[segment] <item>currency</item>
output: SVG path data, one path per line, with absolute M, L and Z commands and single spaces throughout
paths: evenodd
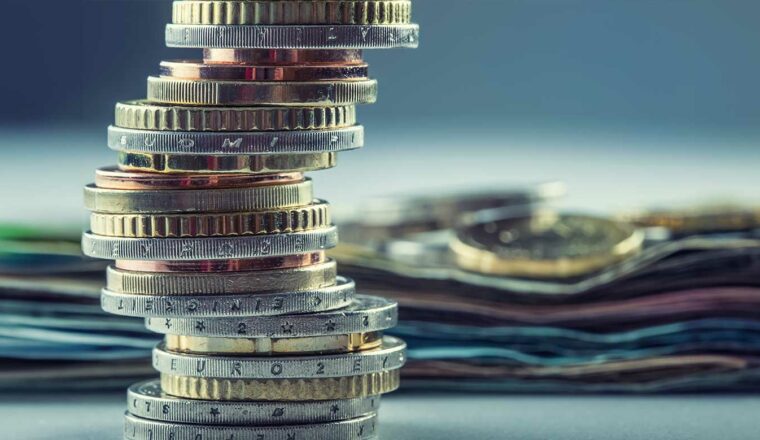
M 204 61 L 163 61 L 158 76 L 148 77 L 147 99 L 116 104 L 116 123 L 108 128 L 108 146 L 117 153 L 117 166 L 96 170 L 96 182 L 85 188 L 85 206 L 91 211 L 90 228 L 81 235 L 82 252 L 89 257 L 116 261 L 106 269 L 106 284 L 100 295 L 100 307 L 116 322 L 127 317 L 144 317 L 146 329 L 166 335 L 151 354 L 144 349 L 152 337 L 135 329 L 102 328 L 105 323 L 89 297 L 86 305 L 74 305 L 61 298 L 46 305 L 44 319 L 36 319 L 38 303 L 24 299 L 0 304 L 0 336 L 5 322 L 20 330 L 0 343 L 0 352 L 15 356 L 33 346 L 53 357 L 64 351 L 71 358 L 70 375 L 80 381 L 92 372 L 86 362 L 150 357 L 161 380 L 130 387 L 123 437 L 129 440 L 350 438 L 375 439 L 379 395 L 399 388 L 399 370 L 406 361 L 406 343 L 383 332 L 397 323 L 397 303 L 377 297 L 357 295 L 354 281 L 338 275 L 336 262 L 324 254 L 338 242 L 327 203 L 313 198 L 312 183 L 302 173 L 335 167 L 337 154 L 364 146 L 364 128 L 356 124 L 355 105 L 375 102 L 378 87 L 360 53 L 364 47 L 416 47 L 417 26 L 411 24 L 410 0 L 324 2 L 264 0 L 253 2 L 179 0 L 173 5 L 173 21 L 166 29 L 167 46 L 204 47 Z M 76 333 L 87 326 L 108 332 L 107 344 Z M 91 382 L 126 379 L 97 370 Z M 48 370 L 37 370 L 26 376 L 49 381 Z M 221 52 L 208 38 L 227 40 Z M 134 364 L 124 364 L 139 376 L 145 372 Z
M 215 317 L 230 316 L 261 316 L 287 314 L 313 313 L 343 308 L 350 305 L 355 295 L 355 285 L 352 281 L 342 277 L 336 277 L 336 283 L 331 286 L 314 289 L 287 292 L 281 290 L 276 293 L 259 293 L 248 295 L 195 295 L 189 296 L 181 295 L 157 295 L 125 293 L 115 292 L 104 289 L 101 296 L 101 306 L 107 312 L 125 316 L 146 317 L 170 317 L 193 316 Z
M 346 438 L 369 439 L 374 437 L 374 432 L 377 421 L 375 414 L 357 417 L 352 419 L 323 423 L 315 423 L 287 426 L 280 425 L 270 426 L 227 426 L 186 424 L 163 422 L 139 418 L 127 413 L 125 417 L 124 438 L 130 440 L 134 439 L 177 440 L 194 440 L 200 438 L 215 440 L 227 440 L 231 438 L 267 438 L 275 440 L 285 440 L 299 437 L 308 438 Z
M 130 413 L 140 418 L 166 422 L 211 425 L 270 425 L 316 423 L 352 419 L 376 412 L 379 407 L 380 397 L 304 402 L 278 402 L 256 401 L 227 402 L 223 401 L 188 400 L 180 399 L 163 393 L 157 380 L 152 380 L 132 385 L 128 390 L 127 403 Z
M 566 278 L 587 274 L 638 253 L 643 242 L 643 234 L 625 223 L 618 223 L 602 218 L 568 214 L 564 215 L 551 211 L 536 211 L 525 214 L 517 214 L 509 210 L 480 211 L 464 220 L 466 224 L 460 225 L 451 246 L 457 265 L 466 270 L 487 274 L 532 278 Z

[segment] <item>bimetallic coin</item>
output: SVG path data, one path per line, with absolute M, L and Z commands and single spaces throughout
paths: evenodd
M 146 317 L 198 317 L 269 316 L 319 312 L 339 309 L 350 305 L 355 295 L 355 286 L 353 281 L 339 276 L 333 286 L 294 291 L 288 291 L 284 286 L 282 292 L 245 295 L 158 295 L 122 293 L 104 289 L 101 296 L 101 307 L 107 312 L 123 316 Z
M 193 174 L 177 175 L 122 171 L 115 167 L 105 167 L 96 170 L 95 187 L 107 189 L 138 190 L 177 189 L 209 189 L 234 188 L 283 184 L 304 182 L 304 177 L 300 172 L 262 175 L 240 174 Z
M 302 182 L 275 185 L 235 188 L 205 189 L 147 190 L 124 190 L 100 188 L 90 184 L 84 188 L 85 205 L 88 210 L 100 213 L 127 214 L 154 213 L 171 213 L 194 212 L 200 213 L 217 212 L 241 212 L 285 208 L 308 205 L 313 201 L 313 192 L 311 180 L 307 179 Z
M 157 333 L 205 337 L 254 338 L 258 337 L 281 338 L 293 338 L 383 331 L 396 325 L 397 321 L 397 303 L 384 298 L 357 295 L 353 303 L 345 309 L 333 311 L 299 315 L 267 316 L 248 318 L 146 318 L 146 325 L 148 329 Z
M 337 354 L 300 356 L 293 354 L 279 357 L 259 356 L 254 357 L 195 355 L 166 351 L 162 342 L 153 351 L 153 367 L 159 372 L 173 375 L 194 377 L 217 378 L 270 379 L 339 377 L 364 375 L 402 368 L 406 358 L 406 344 L 396 338 L 385 336 L 381 348 L 361 352 Z
M 249 212 L 198 214 L 170 214 L 166 215 L 146 214 L 112 214 L 92 213 L 90 219 L 91 231 L 96 235 L 141 238 L 160 238 L 236 236 L 287 233 L 306 231 L 329 227 L 331 223 L 328 203 L 316 199 L 312 205 L 280 210 L 268 210 Z
M 349 25 L 408 24 L 411 20 L 412 2 L 408 0 L 338 0 L 316 1 L 292 0 L 267 1 L 257 0 L 235 1 L 208 1 L 185 0 L 173 2 L 173 24 L 223 25 L 319 25 L 324 24 Z
M 367 79 L 368 74 L 368 67 L 367 63 L 333 64 L 279 65 L 254 65 L 214 63 L 208 64 L 199 61 L 187 60 L 180 60 L 176 61 L 163 61 L 160 65 L 160 75 L 178 79 L 201 80 L 232 80 L 255 81 L 306 81 Z
M 347 439 L 368 440 L 375 437 L 376 415 L 372 414 L 363 416 L 348 420 L 323 423 L 292 425 L 264 426 L 235 426 L 203 425 L 162 422 L 136 417 L 128 413 L 125 415 L 124 436 L 126 440 L 253 440 L 261 439 L 272 440 L 313 439 Z
M 343 25 L 339 26 L 321 25 L 302 26 L 264 25 L 192 25 L 170 24 L 166 26 L 166 43 L 168 47 L 202 48 L 253 49 L 369 49 L 392 48 L 417 48 L 419 39 L 419 26 L 415 24 L 385 25 Z
M 116 269 L 112 266 L 107 269 L 107 289 L 113 292 L 140 295 L 172 296 L 177 295 L 216 295 L 273 292 L 287 292 L 302 291 L 332 286 L 336 285 L 337 267 L 335 261 L 331 260 L 324 263 L 292 269 L 282 269 L 278 270 L 213 273 L 191 273 L 169 272 L 158 273 L 144 272 L 133 272 Z
M 161 77 L 148 77 L 148 100 L 159 103 L 204 105 L 260 105 L 305 106 L 329 106 L 362 104 L 375 102 L 377 94 L 377 81 L 368 79 L 344 81 L 289 82 L 285 81 L 229 81 L 207 80 L 190 80 Z
M 221 260 L 273 257 L 322 251 L 334 247 L 337 242 L 337 228 L 332 227 L 302 232 L 266 235 L 196 238 L 125 238 L 101 236 L 86 232 L 82 235 L 82 249 L 86 256 L 115 260 L 153 260 L 176 261 Z
M 207 154 L 218 156 L 241 155 L 257 155 L 323 153 L 346 151 L 362 147 L 364 142 L 364 131 L 361 125 L 333 129 L 305 131 L 215 132 L 152 131 L 128 129 L 111 126 L 108 129 L 108 147 L 117 151 L 128 151 L 160 154 L 191 155 Z
M 362 51 L 353 49 L 341 50 L 337 49 L 329 50 L 289 49 L 231 49 L 203 48 L 203 62 L 209 64 L 221 64 L 276 65 L 291 65 L 356 64 L 364 64 Z
M 354 125 L 356 121 L 355 106 L 297 107 L 211 107 L 164 105 L 143 100 L 116 103 L 115 125 L 127 129 L 173 131 L 209 131 L 213 132 L 256 131 L 314 130 L 340 128 Z M 219 54 L 215 52 L 213 56 L 224 56 L 227 52 Z
M 345 353 L 376 349 L 382 346 L 382 332 L 345 334 L 299 338 L 211 338 L 191 336 L 171 335 L 165 335 L 164 346 L 168 351 L 193 354 L 240 355 L 261 355 L 302 354 L 318 354 Z
M 208 425 L 259 425 L 308 424 L 351 419 L 376 412 L 380 406 L 381 396 L 375 396 L 351 399 L 302 402 L 231 402 L 182 399 L 163 393 L 158 380 L 152 380 L 132 385 L 128 390 L 127 395 L 128 411 L 135 416 L 147 419 L 169 422 Z
M 269 154 L 261 155 L 237 155 L 229 156 L 207 155 L 171 154 L 154 154 L 126 151 L 119 151 L 118 156 L 118 167 L 124 170 L 160 173 L 192 173 L 196 172 L 205 173 L 252 173 L 265 174 L 272 173 L 313 171 L 332 168 L 336 165 L 336 153 Z
M 398 369 L 365 375 L 310 379 L 231 379 L 188 377 L 161 374 L 161 387 L 166 394 L 191 399 L 234 401 L 314 401 L 338 399 L 349 399 L 379 395 L 394 391 L 399 387 L 400 375 Z
M 215 272 L 236 272 L 256 270 L 270 270 L 296 268 L 321 263 L 327 260 L 324 250 L 310 253 L 266 258 L 222 260 L 178 261 L 179 262 L 165 261 L 118 260 L 113 263 L 115 268 L 128 271 L 147 272 L 197 272 L 202 273 Z
M 456 239 L 451 243 L 451 248 L 458 266 L 464 269 L 487 274 L 542 278 L 562 278 L 578 276 L 593 272 L 625 259 L 639 252 L 643 242 L 643 234 L 628 224 L 608 219 L 583 215 L 561 214 L 547 210 L 538 210 L 528 213 L 517 213 L 513 210 L 493 210 L 476 213 L 458 230 Z

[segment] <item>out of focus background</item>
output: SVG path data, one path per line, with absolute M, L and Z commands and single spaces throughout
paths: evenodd
M 759 2 L 748 0 L 632 1 L 618 0 L 414 0 L 414 18 L 423 31 L 419 50 L 365 51 L 371 73 L 380 83 L 379 103 L 359 109 L 359 120 L 366 128 L 366 147 L 341 155 L 336 169 L 312 173 L 316 194 L 332 203 L 344 243 L 333 252 L 342 273 L 355 279 L 362 292 L 389 296 L 400 301 L 400 326 L 393 332 L 409 341 L 409 364 L 404 377 L 405 390 L 478 396 L 482 393 L 570 395 L 732 392 L 746 395 L 694 404 L 692 398 L 674 402 L 596 401 L 529 401 L 511 406 L 519 438 L 530 438 L 549 410 L 560 416 L 536 438 L 558 438 L 566 425 L 582 424 L 572 438 L 611 438 L 609 432 L 584 423 L 587 409 L 601 420 L 619 420 L 618 432 L 637 427 L 650 438 L 749 438 L 753 423 L 746 416 L 758 402 L 747 395 L 760 389 L 760 182 L 760 111 Z M 136 379 L 155 375 L 146 359 L 158 336 L 145 331 L 140 320 L 105 315 L 97 302 L 105 263 L 80 258 L 76 236 L 88 226 L 80 188 L 93 180 L 94 169 L 116 161 L 105 139 L 116 101 L 145 97 L 145 80 L 164 59 L 201 57 L 200 51 L 165 49 L 163 28 L 171 17 L 170 1 L 4 1 L 0 37 L 6 42 L 0 74 L 0 202 L 0 389 L 20 391 L 120 389 Z M 536 261 L 581 258 L 604 253 L 603 264 L 568 275 L 557 264 L 542 272 L 504 273 L 471 250 L 491 252 L 486 260 L 524 260 L 503 236 L 525 238 L 511 243 Z M 408 438 L 439 435 L 429 401 L 416 401 L 429 423 Z M 488 412 L 506 399 L 474 401 Z M 409 427 L 391 423 L 389 429 L 397 438 Z M 504 438 L 489 430 L 476 431 L 480 438 Z M 403 411 L 390 409 L 388 419 L 405 420 Z M 635 243 L 626 253 L 612 248 L 620 242 Z M 370 209 L 373 215 L 358 219 L 356 211 Z M 641 412 L 662 405 L 671 412 Z M 489 249 L 488 233 L 498 238 Z
M 367 149 L 342 156 L 339 168 L 318 174 L 318 190 L 339 209 L 370 194 L 403 193 L 415 189 L 538 182 L 559 179 L 569 186 L 566 203 L 599 211 L 671 203 L 708 197 L 757 198 L 751 189 L 758 181 L 754 169 L 760 158 L 756 144 L 760 114 L 760 89 L 755 86 L 760 67 L 756 53 L 760 30 L 754 23 L 760 6 L 753 0 L 707 0 L 651 2 L 590 0 L 481 0 L 464 2 L 419 0 L 415 4 L 415 20 L 422 24 L 422 46 L 415 51 L 366 51 L 372 75 L 380 80 L 379 103 L 361 108 L 359 118 L 367 127 Z M 0 127 L 4 158 L 0 196 L 4 202 L 0 218 L 39 222 L 53 210 L 58 221 L 82 219 L 80 187 L 91 179 L 93 168 L 114 161 L 105 144 L 105 126 L 112 122 L 114 101 L 144 97 L 146 76 L 157 72 L 161 59 L 200 57 L 200 51 L 166 49 L 163 28 L 170 18 L 170 1 L 3 1 L 6 22 L 0 33 L 6 44 L 3 55 L 5 68 L 0 71 Z M 28 170 L 30 160 L 43 179 L 26 177 L 22 192 L 15 183 L 17 173 Z M 340 182 L 361 180 L 363 185 L 340 186 Z

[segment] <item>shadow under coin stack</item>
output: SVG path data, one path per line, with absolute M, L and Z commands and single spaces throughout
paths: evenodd
M 153 363 L 162 379 L 138 384 L 129 389 L 124 438 L 158 440 L 232 440 L 371 439 L 377 437 L 376 418 L 380 395 L 399 387 L 399 371 L 405 360 L 405 343 L 382 333 L 396 323 L 396 303 L 380 298 L 356 295 L 353 281 L 337 275 L 336 264 L 324 255 L 338 241 L 326 201 L 313 199 L 312 182 L 302 173 L 335 166 L 335 153 L 363 146 L 363 128 L 355 123 L 355 104 L 375 102 L 376 82 L 368 78 L 361 49 L 417 46 L 418 27 L 411 23 L 410 0 L 366 1 L 175 1 L 172 22 L 165 32 L 169 47 L 204 48 L 204 61 L 163 61 L 160 76 L 148 78 L 148 100 L 117 103 L 115 125 L 109 128 L 109 147 L 118 152 L 118 167 L 97 170 L 96 183 L 85 188 L 86 206 L 92 211 L 91 228 L 81 240 L 86 255 L 113 260 L 102 296 L 103 309 L 116 314 L 146 318 L 146 327 L 166 336 L 154 350 Z

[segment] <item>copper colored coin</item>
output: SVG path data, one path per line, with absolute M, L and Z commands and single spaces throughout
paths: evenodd
M 345 64 L 363 64 L 362 50 L 309 50 L 287 49 L 219 49 L 209 48 L 203 50 L 204 63 L 265 64 L 279 64 L 283 65 L 294 64 L 301 65 L 338 63 Z
M 283 184 L 299 182 L 305 180 L 302 173 L 289 173 L 258 175 L 244 174 L 165 174 L 124 171 L 114 167 L 107 167 L 96 170 L 95 185 L 100 188 L 132 190 L 169 189 L 231 188 Z
M 232 272 L 285 269 L 302 267 L 322 263 L 326 261 L 325 253 L 321 251 L 311 253 L 268 258 L 246 259 L 218 260 L 186 261 L 154 261 L 132 260 L 115 260 L 115 267 L 122 270 L 141 272 L 193 272 L 197 273 L 212 272 Z
M 263 81 L 306 81 L 354 79 L 365 78 L 369 75 L 367 64 L 329 64 L 317 65 L 313 64 L 305 65 L 257 65 L 225 64 L 206 64 L 196 61 L 162 61 L 160 72 L 162 76 L 184 79 L 199 80 L 240 80 Z

